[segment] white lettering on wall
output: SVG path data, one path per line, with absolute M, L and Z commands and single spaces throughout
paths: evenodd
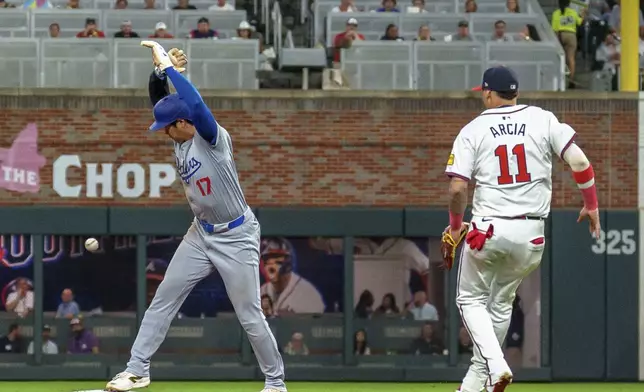
M 53 188 L 59 196 L 67 198 L 80 198 L 84 189 L 85 197 L 92 198 L 111 198 L 117 195 L 126 198 L 135 198 L 144 197 L 157 198 L 161 197 L 161 189 L 170 187 L 176 179 L 176 172 L 172 164 L 155 164 L 143 165 L 136 163 L 128 163 L 117 166 L 116 176 L 113 175 L 114 163 L 83 163 L 78 155 L 62 155 L 55 160 L 53 166 Z M 70 184 L 68 177 L 68 168 L 79 168 L 85 171 L 85 185 Z M 29 181 L 29 173 L 26 180 Z

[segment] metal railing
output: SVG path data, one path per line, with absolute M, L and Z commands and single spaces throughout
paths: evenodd
M 565 59 L 556 52 L 556 43 L 536 42 L 501 43 L 453 42 L 394 42 L 388 41 L 370 42 L 357 42 L 349 49 L 342 49 L 341 66 L 351 83 L 353 89 L 382 90 L 425 90 L 458 91 L 468 90 L 479 82 L 482 72 L 488 67 L 499 64 L 510 66 L 517 72 L 522 91 L 559 91 L 565 87 Z
M 0 60 L 0 66 L 4 71 L 5 76 L 0 82 L 0 87 L 116 88 L 145 88 L 152 68 L 151 58 L 149 52 L 141 49 L 138 40 L 110 39 L 97 40 L 75 39 L 22 38 L 9 40 L 0 40 L 0 47 L 8 56 Z M 187 75 L 197 87 L 219 89 L 255 89 L 259 87 L 256 74 L 259 64 L 259 40 L 231 40 L 163 40 L 159 42 L 167 49 L 179 47 L 185 50 L 189 60 Z

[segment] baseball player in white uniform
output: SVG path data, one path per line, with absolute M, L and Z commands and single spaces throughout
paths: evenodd
M 484 72 L 482 85 L 474 89 L 482 92 L 482 99 L 487 109 L 462 129 L 456 138 L 445 172 L 451 178 L 449 190 L 450 235 L 458 239 L 463 230 L 468 230 L 459 265 L 457 291 L 457 304 L 465 326 L 474 344 L 472 363 L 460 387 L 459 392 L 479 392 L 487 387 L 488 391 L 503 392 L 512 381 L 512 372 L 504 358 L 501 346 L 506 337 L 516 291 L 523 279 L 539 266 L 545 246 L 544 227 L 551 205 L 553 152 L 565 161 L 573 171 L 572 175 L 581 192 L 584 203 L 578 221 L 589 217 L 591 234 L 599 236 L 600 226 L 593 168 L 582 150 L 574 143 L 575 132 L 569 125 L 559 122 L 554 114 L 537 107 L 517 104 L 519 83 L 513 71 L 504 67 L 493 67 Z M 472 222 L 468 225 L 463 224 L 463 216 L 467 201 L 469 181 L 475 181 Z

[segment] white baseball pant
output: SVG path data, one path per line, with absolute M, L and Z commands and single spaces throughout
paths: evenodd
M 493 385 L 502 373 L 510 370 L 504 358 L 502 347 L 509 327 L 512 311 L 512 306 L 517 290 L 523 279 L 539 266 L 545 246 L 544 230 L 545 220 L 522 218 L 473 217 L 472 221 L 480 231 L 486 232 L 491 224 L 494 232 L 481 251 L 471 250 L 467 244 L 463 245 L 459 265 L 456 302 L 464 324 L 474 344 L 474 353 L 471 364 L 461 386 L 461 392 L 480 392 L 487 383 Z

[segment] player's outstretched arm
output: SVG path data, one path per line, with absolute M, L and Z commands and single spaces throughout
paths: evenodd
M 183 69 L 178 70 L 172 62 L 172 59 L 162 46 L 154 41 L 141 41 L 141 45 L 152 49 L 154 63 L 170 80 L 176 89 L 177 93 L 190 109 L 191 118 L 190 119 L 201 137 L 212 145 L 216 144 L 218 133 L 218 124 L 196 88 L 181 73 Z
M 218 131 L 218 125 L 213 115 L 192 83 L 186 79 L 183 75 L 173 68 L 167 68 L 166 74 L 173 84 L 178 94 L 190 108 L 192 116 L 191 120 L 197 131 L 202 138 L 212 144 L 216 144 Z
M 169 87 L 165 75 L 161 72 L 156 70 L 151 73 L 149 80 L 148 88 L 149 94 L 150 99 L 153 106 L 159 101 L 166 96 L 170 94 Z
M 598 210 L 598 201 L 596 189 L 594 171 L 592 166 L 585 154 L 576 144 L 572 143 L 564 151 L 562 158 L 571 168 L 573 177 L 577 185 L 581 192 L 584 203 L 584 206 L 580 213 L 578 222 L 588 217 L 590 224 L 590 232 L 598 239 L 601 229 Z

